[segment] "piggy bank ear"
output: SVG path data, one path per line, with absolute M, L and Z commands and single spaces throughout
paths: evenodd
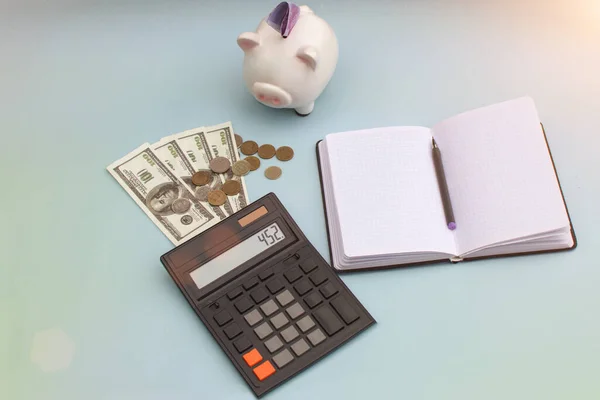
M 312 70 L 316 70 L 318 59 L 318 55 L 316 49 L 312 47 L 308 46 L 307 47 L 303 47 L 299 49 L 296 55 L 300 60 L 309 66 Z
M 240 48 L 245 52 L 246 52 L 261 44 L 260 43 L 260 38 L 258 34 L 254 32 L 245 32 L 238 36 L 237 42 Z

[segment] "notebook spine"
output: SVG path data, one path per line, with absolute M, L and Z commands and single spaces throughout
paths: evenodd
M 451 257 L 450 260 L 452 263 L 456 263 L 460 262 L 464 260 L 463 257 L 457 256 L 453 256 L 455 257 Z

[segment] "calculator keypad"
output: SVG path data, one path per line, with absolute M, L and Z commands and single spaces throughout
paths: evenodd
M 327 267 L 316 262 L 314 257 L 302 257 L 297 254 L 280 263 L 266 268 L 251 276 L 245 278 L 241 285 L 231 289 L 214 303 L 233 306 L 213 310 L 213 318 L 216 328 L 221 332 L 225 341 L 230 341 L 241 363 L 246 366 L 249 375 L 261 382 L 267 380 L 272 376 L 310 354 L 312 349 L 319 348 L 332 337 L 359 319 L 360 315 L 345 298 L 337 284 L 329 279 Z

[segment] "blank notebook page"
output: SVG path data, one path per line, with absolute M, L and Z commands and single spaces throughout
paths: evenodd
M 431 154 L 431 131 L 425 128 L 413 127 L 405 128 L 393 127 L 340 133 L 328 135 L 326 140 L 331 170 L 331 179 L 336 203 L 344 255 L 351 257 L 432 251 L 454 254 L 455 244 L 452 232 L 447 229 Z
M 441 151 L 457 224 L 457 243 L 460 254 L 488 245 L 566 227 L 569 221 L 535 106 L 530 98 L 521 98 L 458 115 L 440 123 L 433 128 L 433 133 Z

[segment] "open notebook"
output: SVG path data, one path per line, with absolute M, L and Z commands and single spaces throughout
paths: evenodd
M 317 154 L 326 215 L 332 264 L 337 270 L 353 270 L 414 264 L 437 261 L 458 261 L 489 257 L 564 250 L 576 248 L 576 239 L 543 128 L 533 101 L 525 97 L 466 112 L 443 121 L 431 128 L 419 127 L 388 127 L 330 134 L 317 143 Z M 449 193 L 457 227 L 454 231 L 448 229 L 432 155 L 432 137 L 440 150 Z

